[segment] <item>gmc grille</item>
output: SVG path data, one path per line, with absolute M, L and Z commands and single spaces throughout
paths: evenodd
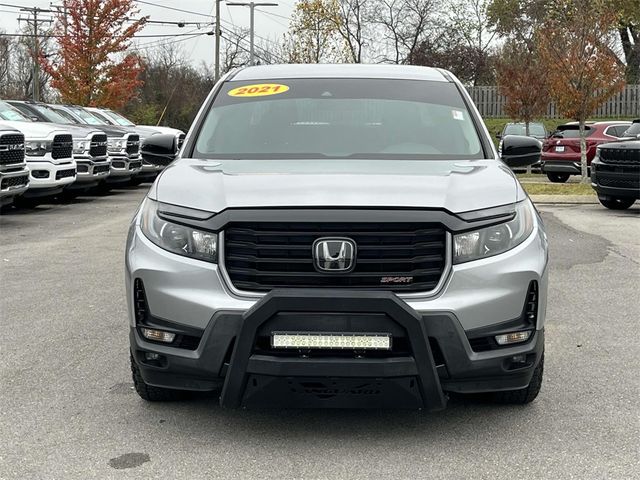
M 23 134 L 16 133 L 4 134 L 0 134 L 0 165 L 20 164 L 24 162 L 25 153 L 24 146 L 25 140 Z
M 434 290 L 444 272 L 446 252 L 446 231 L 440 223 L 292 223 L 261 222 L 257 223 L 230 223 L 224 231 L 225 266 L 230 279 L 235 288 L 247 291 L 265 292 L 275 288 L 303 287 L 316 288 L 352 288 L 396 291 L 401 292 L 424 292 Z M 321 273 L 315 269 L 312 248 L 314 241 L 323 237 L 348 237 L 356 243 L 357 253 L 354 269 L 348 273 Z
M 102 157 L 107 155 L 107 134 L 94 134 L 91 139 L 91 143 L 89 153 L 90 157 Z
M 73 152 L 73 143 L 72 136 L 68 134 L 54 136 L 52 147 L 52 159 L 68 158 L 72 158 Z

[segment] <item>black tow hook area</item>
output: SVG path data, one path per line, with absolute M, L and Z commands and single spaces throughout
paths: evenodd
M 244 314 L 220 398 L 223 407 L 286 406 L 324 408 L 332 407 L 343 408 L 421 408 L 431 411 L 443 409 L 446 404 L 422 317 L 392 292 L 357 292 L 310 289 L 273 290 Z M 302 358 L 280 357 L 253 353 L 259 328 L 279 312 L 316 313 L 383 313 L 406 330 L 410 345 L 410 354 L 405 357 L 379 358 Z

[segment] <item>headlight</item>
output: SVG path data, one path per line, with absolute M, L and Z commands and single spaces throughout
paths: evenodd
M 48 152 L 52 152 L 52 141 L 46 140 L 37 140 L 33 141 L 25 141 L 25 154 L 29 156 L 44 156 Z
M 122 139 L 109 139 L 108 142 L 108 150 L 112 152 L 119 152 L 123 150 L 126 145 L 126 140 Z
M 146 198 L 142 207 L 140 227 L 142 231 L 147 238 L 159 247 L 176 254 L 215 263 L 217 259 L 217 234 L 198 230 L 166 221 L 158 216 L 158 202 Z
M 454 235 L 454 248 L 453 263 L 457 264 L 501 254 L 515 247 L 524 241 L 532 233 L 534 226 L 534 208 L 529 199 L 516 204 L 516 215 L 511 221 L 478 230 Z
M 89 142 L 82 140 L 74 140 L 73 145 L 73 153 L 76 154 L 80 154 L 84 153 L 89 145 Z

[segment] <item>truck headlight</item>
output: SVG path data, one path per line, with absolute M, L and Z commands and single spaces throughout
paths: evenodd
M 43 156 L 47 153 L 52 151 L 52 140 L 32 140 L 25 142 L 25 154 L 29 156 Z
M 217 234 L 198 230 L 185 226 L 172 223 L 163 219 L 158 216 L 158 202 L 146 198 L 142 207 L 140 226 L 143 233 L 149 240 L 159 247 L 176 254 L 214 263 L 217 261 Z
M 528 199 L 517 204 L 515 217 L 507 222 L 473 231 L 454 235 L 454 246 L 453 263 L 457 264 L 497 255 L 514 248 L 525 240 L 532 233 L 534 226 L 534 207 Z
M 111 152 L 120 152 L 125 148 L 126 144 L 126 140 L 122 139 L 109 139 L 108 142 L 108 150 Z
M 73 143 L 73 153 L 76 154 L 80 154 L 84 153 L 87 149 L 89 145 L 89 142 L 84 140 L 74 140 Z

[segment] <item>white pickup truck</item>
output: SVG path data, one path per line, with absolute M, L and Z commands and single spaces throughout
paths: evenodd
M 55 125 L 26 121 L 22 115 L 11 107 L 3 108 L 4 102 L 0 102 L 0 127 L 11 128 L 19 131 L 24 134 L 25 140 L 24 144 L 26 164 L 29 170 L 29 186 L 23 197 L 32 199 L 47 196 L 57 195 L 63 191 L 64 187 L 76 181 L 76 163 L 73 157 L 73 140 L 71 134 L 60 127 Z

